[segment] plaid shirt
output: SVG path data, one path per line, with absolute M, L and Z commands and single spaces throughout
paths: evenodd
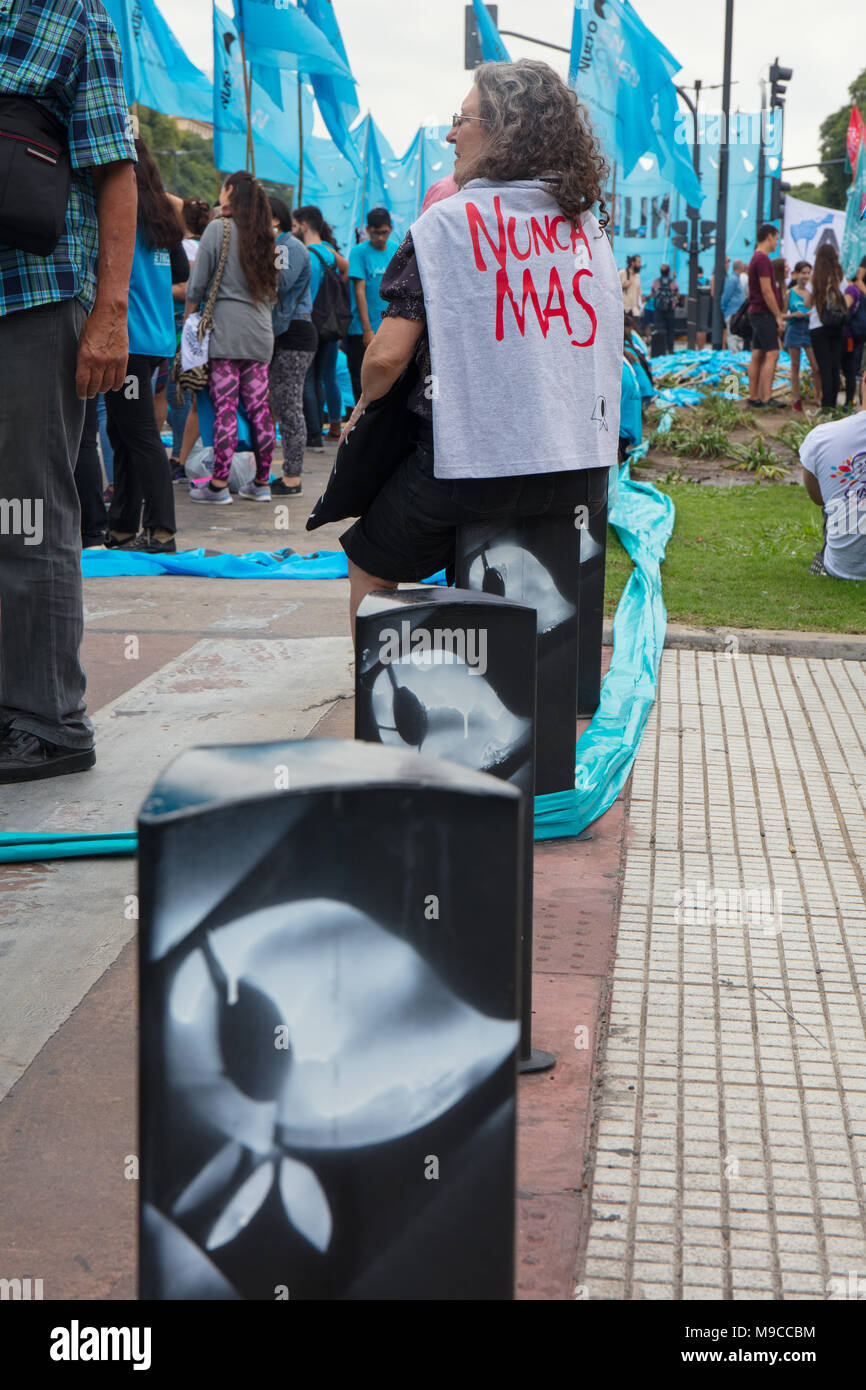
M 122 79 L 120 49 L 115 30 L 100 0 L 0 0 L 0 95 L 26 95 L 37 99 L 67 128 L 72 169 L 71 190 L 64 233 L 51 257 L 39 257 L 0 245 L 0 315 L 78 297 L 90 312 L 95 300 L 98 234 L 92 167 L 136 158 Z

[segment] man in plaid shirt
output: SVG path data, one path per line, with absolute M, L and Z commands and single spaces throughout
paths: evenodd
M 63 236 L 53 254 L 43 258 L 0 244 L 0 784 L 83 771 L 94 764 L 93 729 L 85 711 L 85 680 L 79 654 L 83 631 L 79 509 L 74 475 L 87 397 L 122 387 L 126 369 L 128 288 L 136 229 L 135 153 L 122 80 L 119 41 L 100 0 L 0 0 L 0 95 L 36 98 L 67 129 L 73 183 Z

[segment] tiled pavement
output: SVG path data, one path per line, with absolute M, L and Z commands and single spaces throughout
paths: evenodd
M 864 1173 L 866 1166 L 866 894 L 866 667 L 863 663 L 675 651 L 663 656 L 659 697 L 648 724 L 633 777 L 627 854 L 607 1047 L 600 1078 L 602 1094 L 589 1240 L 578 1278 L 588 1299 L 818 1299 L 844 1297 L 853 1275 L 866 1280 Z

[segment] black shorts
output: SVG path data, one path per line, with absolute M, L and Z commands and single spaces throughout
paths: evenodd
M 749 310 L 748 318 L 752 333 L 751 344 L 752 350 L 779 351 L 779 334 L 776 320 L 772 314 L 768 313 L 756 314 Z
M 599 468 L 482 479 L 439 479 L 434 476 L 432 425 L 418 417 L 414 450 L 384 485 L 363 517 L 341 536 L 340 541 L 349 559 L 368 574 L 394 582 L 419 582 L 454 564 L 457 527 L 462 524 L 510 517 L 572 514 L 578 505 L 586 506 L 590 519 L 603 508 L 607 495 L 608 468 Z

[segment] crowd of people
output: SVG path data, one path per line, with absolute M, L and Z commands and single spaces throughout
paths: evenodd
M 841 388 L 848 407 L 856 405 L 866 339 L 866 256 L 851 279 L 845 275 L 833 241 L 824 241 L 817 250 L 814 264 L 801 259 L 791 268 L 785 259 L 775 255 L 779 241 L 779 227 L 767 222 L 757 230 L 755 251 L 749 263 L 726 258 L 720 305 L 723 324 L 722 347 L 735 352 L 751 350 L 748 405 L 754 408 L 785 408 L 773 389 L 780 350 L 789 352 L 791 365 L 791 407 L 796 413 L 804 410 L 801 392 L 801 357 L 808 364 L 814 401 L 822 411 L 836 408 Z M 646 295 L 641 286 L 642 257 L 633 254 L 619 272 L 624 310 L 655 352 L 674 353 L 677 338 L 676 315 L 684 300 L 669 264 L 662 264 Z M 709 296 L 710 307 L 715 294 L 715 280 L 698 267 L 697 290 Z M 707 331 L 697 328 L 696 345 L 699 350 L 706 347 Z
M 421 579 L 453 562 L 457 528 L 469 520 L 599 512 L 620 442 L 640 430 L 640 401 L 652 393 L 651 367 L 637 328 L 650 317 L 672 348 L 679 286 L 666 265 L 643 297 L 637 257 L 617 279 L 604 192 L 609 171 L 574 91 L 546 64 L 530 60 L 482 65 L 451 127 L 455 171 L 429 191 L 421 215 L 397 246 L 388 211 L 374 207 L 347 258 L 317 206 L 289 207 L 243 169 L 226 176 L 215 208 L 170 194 L 145 143 L 132 135 L 115 34 L 100 5 L 47 3 L 0 32 L 0 92 L 24 125 L 40 102 L 64 135 L 70 188 L 63 226 L 48 253 L 30 249 L 38 227 L 0 238 L 0 442 L 5 491 L 19 508 L 40 504 L 40 530 L 4 526 L 0 539 L 0 783 L 87 770 L 95 758 L 80 651 L 83 628 L 81 545 L 158 553 L 177 549 L 176 484 L 187 484 L 193 505 L 231 506 L 230 477 L 242 426 L 248 431 L 255 472 L 235 492 L 255 504 L 302 492 L 304 453 L 354 436 L 376 452 L 375 411 L 403 383 L 399 432 L 406 445 L 388 477 L 359 506 L 341 542 L 347 555 L 352 616 L 367 592 Z M 735 324 L 734 290 L 746 297 L 753 352 L 751 403 L 766 404 L 783 333 L 814 355 L 825 405 L 833 399 L 850 317 L 863 302 L 864 288 L 846 284 L 836 257 L 822 248 L 813 267 L 773 268 L 777 229 L 766 226 L 743 285 L 736 265 L 722 290 Z M 199 438 L 213 450 L 208 477 L 187 479 L 187 464 Z M 338 368 L 341 343 L 352 384 L 348 420 Z M 636 384 L 637 412 L 621 404 L 626 376 Z M 46 200 L 35 199 L 25 212 L 36 219 Z M 826 573 L 842 573 L 828 550 Z M 518 250 L 515 227 L 529 240 Z M 48 167 L 27 176 L 51 179 Z
M 123 389 L 89 400 L 75 474 L 81 505 L 83 547 L 175 552 L 177 527 L 172 485 L 192 483 L 189 499 L 196 504 L 231 505 L 230 472 L 239 443 L 239 426 L 248 429 L 256 473 L 235 491 L 239 498 L 259 502 L 301 494 L 304 451 L 324 452 L 324 439 L 339 440 L 345 413 L 343 386 L 338 377 L 338 354 L 345 351 L 355 400 L 360 396 L 360 365 L 381 321 L 384 303 L 378 292 L 382 275 L 396 248 L 390 214 L 382 207 L 371 209 L 348 258 L 342 254 L 320 209 L 311 205 L 292 210 L 245 170 L 227 176 L 214 207 L 195 197 L 182 200 L 168 192 L 144 140 L 136 138 L 137 228 L 129 290 L 129 355 Z M 207 392 L 184 387 L 182 342 L 184 326 L 208 303 Z M 207 477 L 189 480 L 186 466 L 197 444 L 205 438 L 212 454 Z M 168 470 L 161 435 L 167 425 L 172 433 Z M 272 477 L 279 428 L 282 476 Z M 100 440 L 99 411 L 104 411 L 107 426 Z

